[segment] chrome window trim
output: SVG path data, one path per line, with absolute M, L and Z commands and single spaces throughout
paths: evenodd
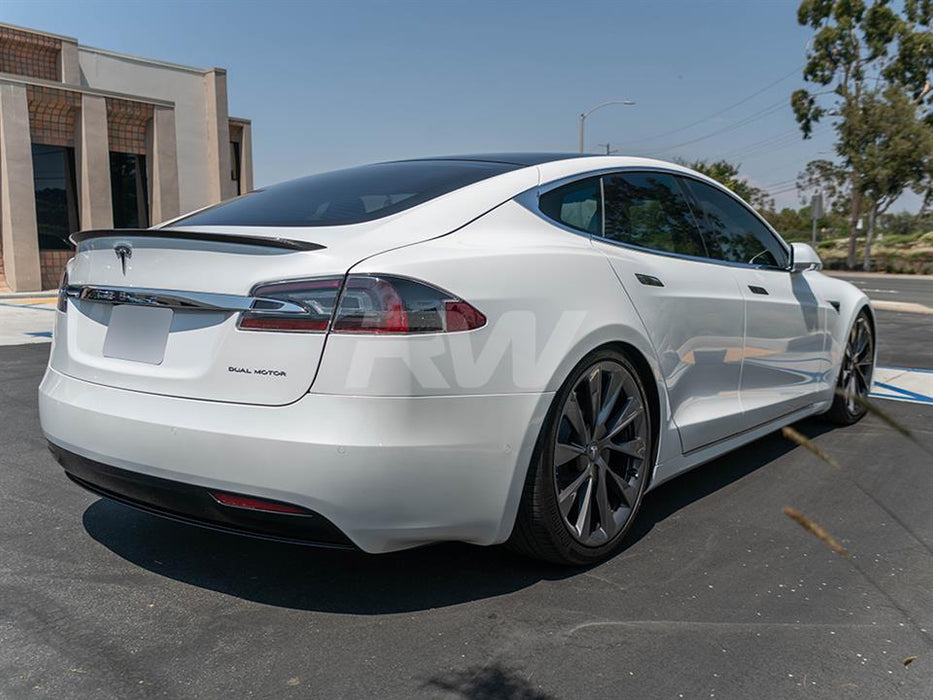
M 764 218 L 727 188 L 712 180 L 707 180 L 677 169 L 660 166 L 624 166 L 606 168 L 579 173 L 546 183 L 525 191 L 512 199 L 550 224 L 575 235 L 584 237 L 594 241 L 655 255 L 725 266 L 768 271 L 789 272 L 793 261 L 792 251 L 790 247 Z M 656 172 L 694 180 L 700 183 L 712 186 L 722 191 L 754 215 L 784 250 L 789 262 L 786 268 L 729 261 L 657 250 L 612 240 L 570 227 L 545 215 L 538 206 L 539 198 L 552 190 L 577 181 L 619 173 L 627 172 Z M 683 193 L 692 209 L 691 197 Z M 603 227 L 605 227 L 605 216 L 603 216 Z

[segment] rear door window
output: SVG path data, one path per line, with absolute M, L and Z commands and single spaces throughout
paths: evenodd
M 556 188 L 542 195 L 539 200 L 539 209 L 548 217 L 571 228 L 587 233 L 598 235 L 602 233 L 602 213 L 600 189 L 600 178 L 593 177 Z
M 632 172 L 607 175 L 603 180 L 605 203 L 605 222 L 604 237 L 609 240 L 657 251 L 694 256 L 705 257 L 707 252 L 695 219 L 686 197 L 679 184 L 673 176 L 664 173 L 646 172 Z

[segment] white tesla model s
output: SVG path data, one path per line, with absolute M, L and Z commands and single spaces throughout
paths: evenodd
M 712 180 L 682 167 L 648 159 L 544 154 L 494 154 L 390 162 L 317 175 L 266 188 L 150 229 L 87 231 L 72 236 L 78 248 L 62 283 L 49 367 L 40 388 L 41 427 L 69 478 L 97 494 L 185 522 L 261 537 L 385 552 L 447 539 L 487 545 L 506 542 L 535 557 L 574 565 L 598 561 L 616 550 L 649 488 L 802 417 L 823 413 L 842 424 L 861 418 L 875 358 L 874 317 L 867 298 L 852 285 L 822 275 L 819 258 L 810 246 L 786 243 L 749 206 Z

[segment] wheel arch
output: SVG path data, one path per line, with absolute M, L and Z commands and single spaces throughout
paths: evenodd
M 553 408 L 554 398 L 559 389 L 578 366 L 594 353 L 607 349 L 622 351 L 632 362 L 644 386 L 649 405 L 653 441 L 650 472 L 646 487 L 650 487 L 655 474 L 662 436 L 661 432 L 667 409 L 667 395 L 659 370 L 650 353 L 633 342 L 621 338 L 617 336 L 599 339 L 593 342 L 578 344 L 573 352 L 568 355 L 572 360 L 558 370 L 549 386 L 547 407 L 541 410 L 542 419 L 534 427 L 534 439 L 527 459 L 517 466 L 496 542 L 504 542 L 513 530 L 520 500 L 526 486 L 531 464 L 540 449 L 542 435 L 546 428 L 547 417 Z

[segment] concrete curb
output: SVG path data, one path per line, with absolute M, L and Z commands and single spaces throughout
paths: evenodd
M 828 276 L 869 278 L 889 278 L 910 279 L 933 280 L 933 275 L 871 272 L 842 270 L 829 270 L 825 269 L 821 271 Z
M 19 299 L 26 298 L 49 299 L 53 299 L 57 297 L 57 290 L 52 291 L 32 292 L 0 292 L 0 299 Z
M 920 303 L 910 302 L 903 302 L 884 300 L 879 300 L 871 299 L 871 307 L 878 310 L 925 314 L 933 314 L 933 308 Z

